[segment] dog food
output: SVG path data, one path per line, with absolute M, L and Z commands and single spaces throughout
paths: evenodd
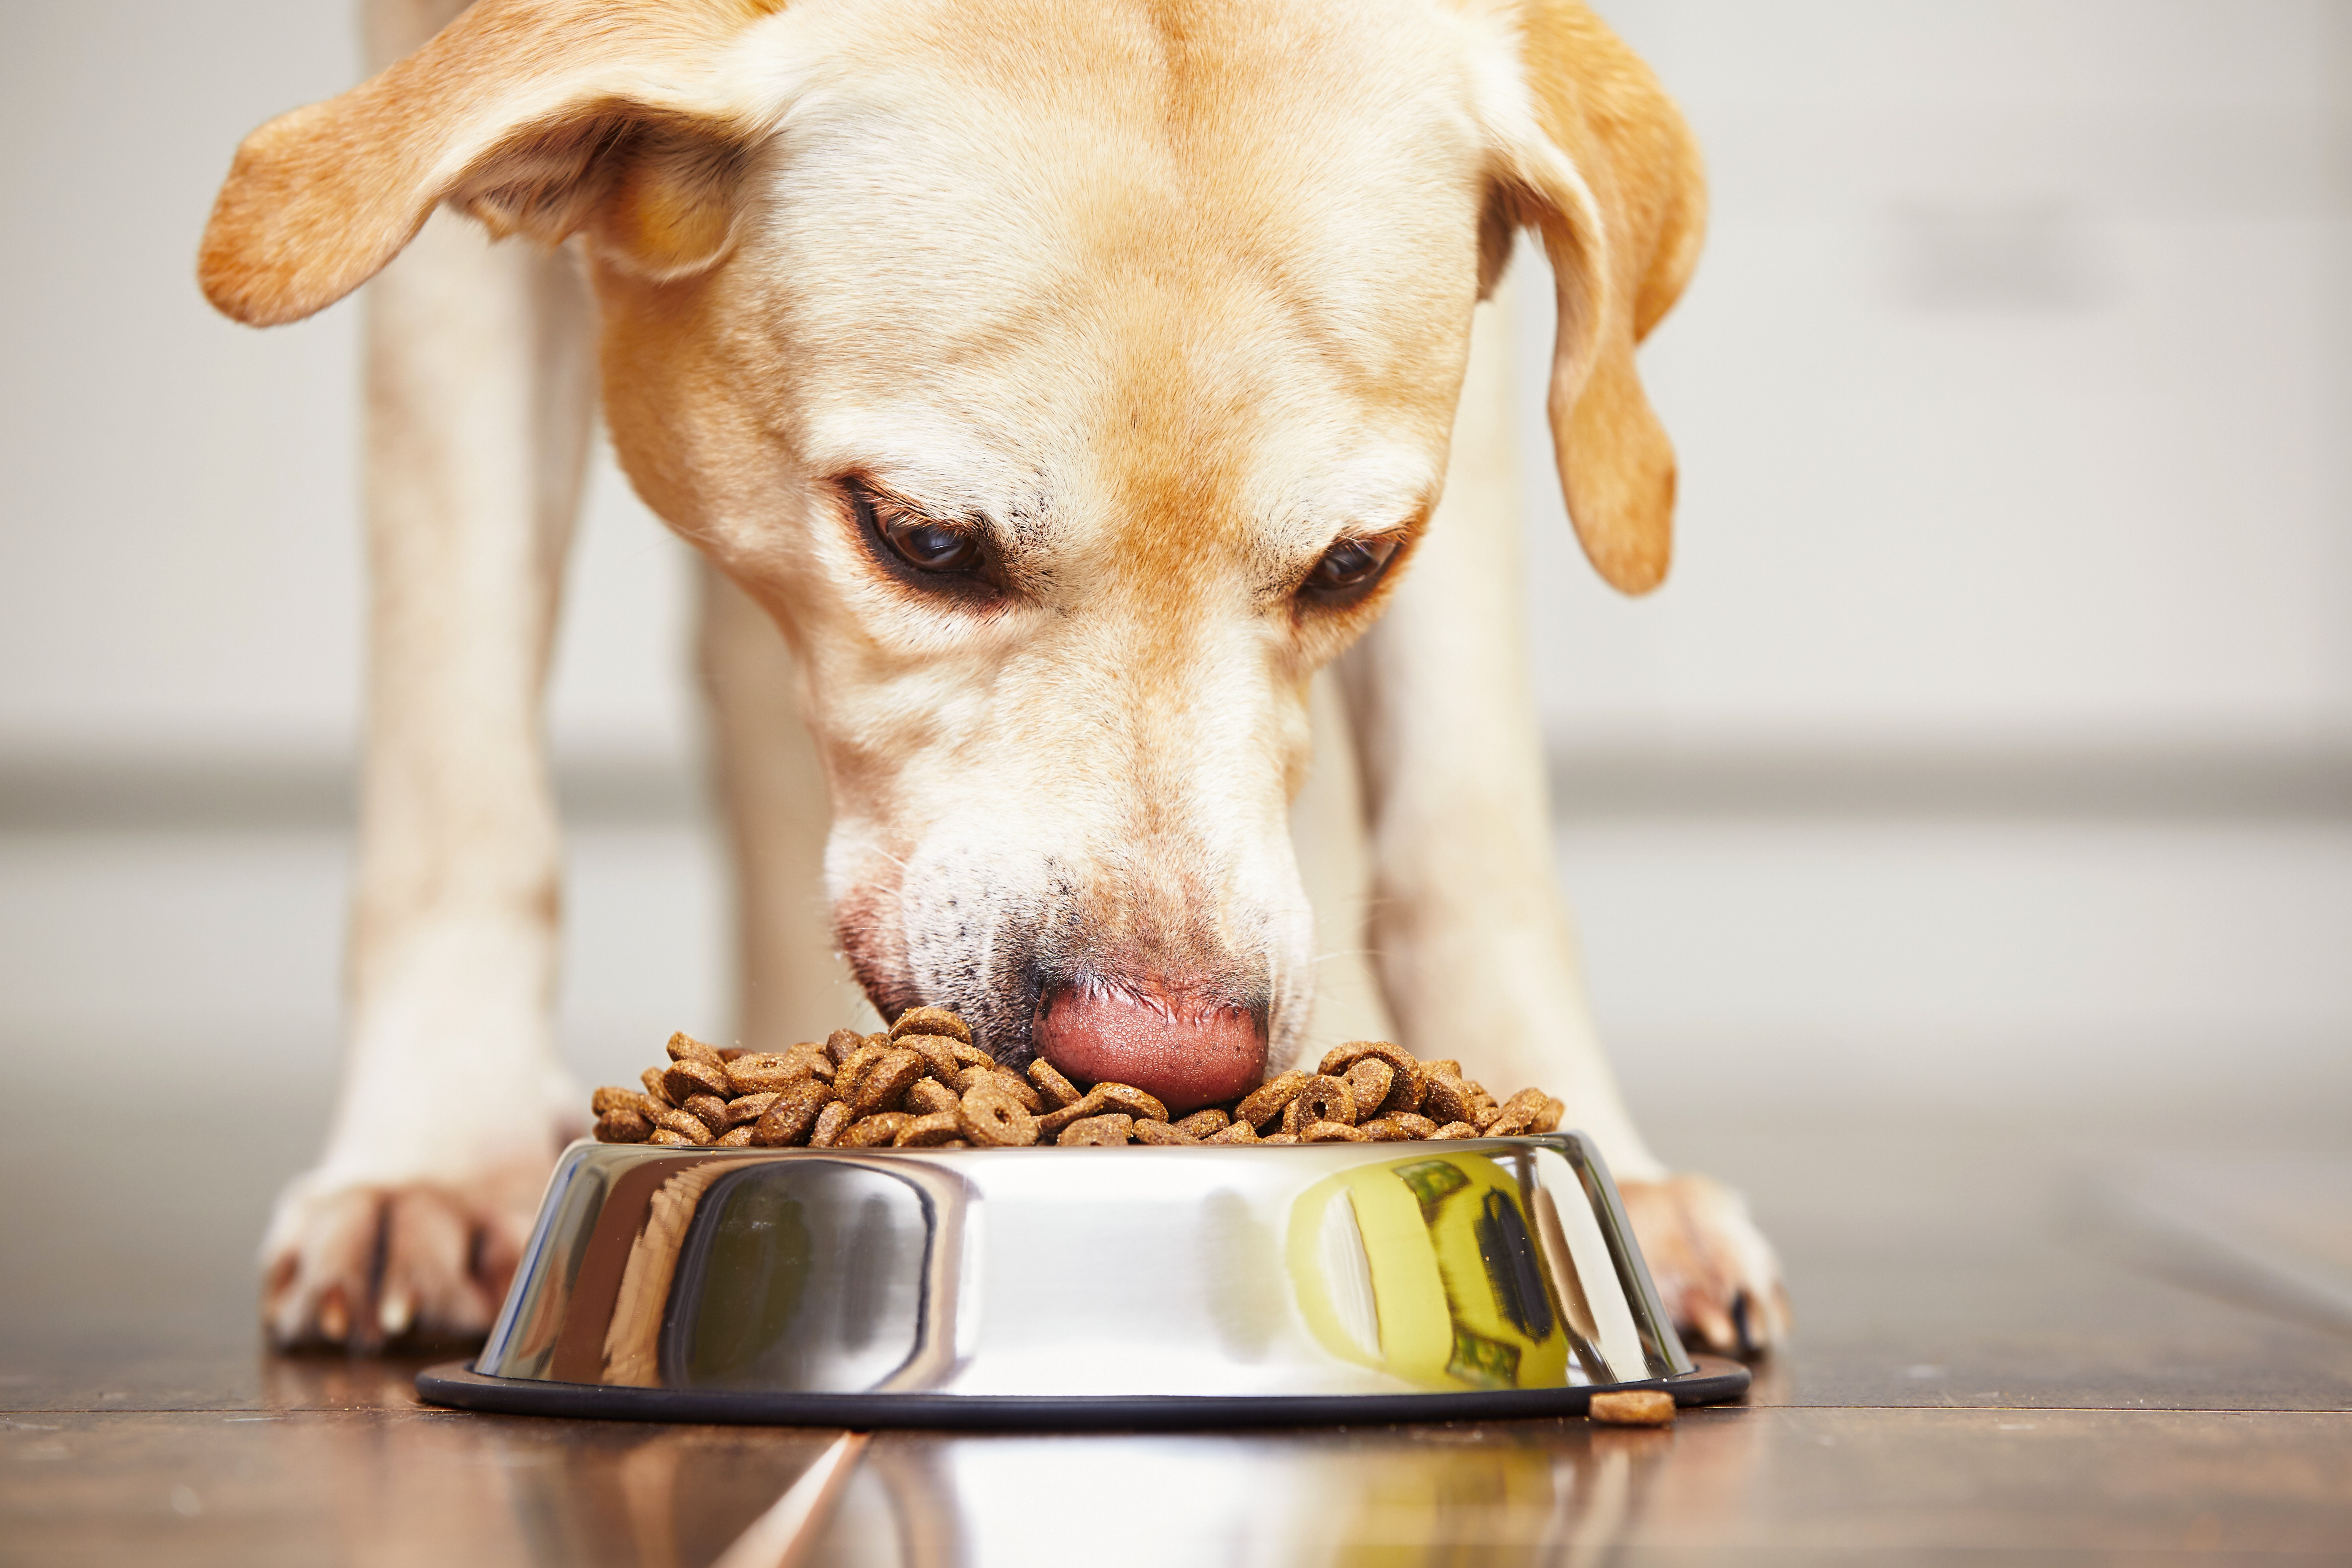
M 1388 1042 L 1352 1042 L 1328 1052 L 1313 1072 L 1284 1071 L 1234 1102 L 1171 1119 L 1165 1103 L 1139 1088 L 1112 1081 L 1080 1086 L 1040 1058 L 1019 1073 L 994 1061 L 954 1012 L 924 1006 L 905 1012 L 887 1032 L 868 1036 L 846 1029 L 777 1054 L 719 1050 L 679 1032 L 667 1043 L 667 1064 L 646 1069 L 640 1089 L 601 1088 L 591 1100 L 599 1142 L 699 1147 L 984 1148 L 1402 1142 L 1536 1134 L 1558 1128 L 1563 1102 L 1530 1087 L 1500 1102 L 1450 1059 L 1423 1062 Z
M 1591 1419 L 1602 1424 L 1631 1426 L 1662 1426 L 1673 1424 L 1677 1410 L 1672 1394 L 1652 1388 L 1594 1393 L 1591 1399 L 1588 1413 Z

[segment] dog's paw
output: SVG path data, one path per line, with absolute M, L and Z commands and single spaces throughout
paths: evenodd
M 1741 1356 L 1762 1353 L 1785 1339 L 1792 1321 L 1777 1257 L 1748 1215 L 1746 1202 L 1738 1193 L 1706 1177 L 1686 1173 L 1654 1181 L 1630 1181 L 1621 1184 L 1621 1194 L 1664 1305 L 1693 1348 Z
M 416 1344 L 478 1340 L 489 1329 L 519 1261 L 548 1171 L 548 1162 L 532 1158 L 501 1164 L 461 1181 L 378 1183 L 336 1180 L 320 1171 L 297 1179 L 281 1196 L 263 1251 L 262 1316 L 271 1342 L 279 1349 L 327 1346 L 369 1354 L 404 1342 Z

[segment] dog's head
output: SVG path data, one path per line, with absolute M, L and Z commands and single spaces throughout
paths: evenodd
M 1250 1085 L 1302 1027 L 1313 935 L 1286 823 L 1307 757 L 1307 682 L 1374 618 L 1429 520 L 1443 478 L 1473 308 L 1526 225 L 1548 243 L 1562 306 L 1551 410 L 1572 517 L 1596 566 L 1629 592 L 1651 587 L 1665 570 L 1674 461 L 1633 372 L 1633 344 L 1678 291 L 1698 242 L 1700 188 L 1690 142 L 1652 78 L 1580 5 L 1558 0 L 480 0 L 426 47 L 352 92 L 265 125 L 241 149 L 204 244 L 202 281 L 224 311 L 260 324 L 308 315 L 382 268 L 443 202 L 546 242 L 582 235 L 603 310 L 604 405 L 623 462 L 651 506 L 770 608 L 797 653 L 836 816 L 827 867 L 842 943 L 877 1006 L 957 1005 L 1008 1058 L 1034 1049 L 1089 1078 L 1118 1078 L 1194 1105 Z

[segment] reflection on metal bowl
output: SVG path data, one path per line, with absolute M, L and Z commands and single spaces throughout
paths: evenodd
M 1597 1388 L 1660 1385 L 1688 1405 L 1736 1397 L 1748 1384 L 1744 1368 L 1687 1356 L 1660 1305 L 1603 1163 L 1580 1134 L 1419 1143 L 971 1151 L 730 1150 L 576 1144 L 562 1155 L 506 1307 L 477 1361 L 420 1376 L 422 1395 L 437 1403 L 522 1413 L 867 1426 L 1208 1426 L 1336 1420 L 1437 1420 L 1577 1413 Z

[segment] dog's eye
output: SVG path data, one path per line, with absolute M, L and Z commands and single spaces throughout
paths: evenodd
M 1310 572 L 1304 586 L 1307 593 L 1322 597 L 1348 597 L 1367 588 L 1380 578 L 1396 552 L 1399 543 L 1394 538 L 1345 539 L 1328 549 Z
M 923 519 L 901 519 L 883 523 L 881 532 L 894 553 L 919 570 L 938 573 L 967 571 L 979 563 L 982 554 L 973 532 L 944 522 Z

